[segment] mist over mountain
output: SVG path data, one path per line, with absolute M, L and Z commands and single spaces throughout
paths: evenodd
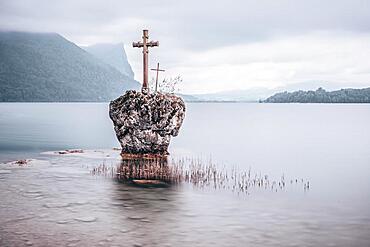
M 98 44 L 82 48 L 55 33 L 4 32 L 0 32 L 0 101 L 24 102 L 43 101 L 61 102 L 76 101 L 110 101 L 129 89 L 140 89 L 140 84 L 133 79 L 134 74 L 126 56 L 123 44 Z M 298 91 L 300 90 L 313 91 L 321 87 L 328 91 L 338 90 L 344 87 L 360 87 L 366 84 L 349 84 L 321 81 L 317 80 L 291 84 L 282 87 L 270 88 L 257 87 L 245 90 L 236 90 L 205 94 L 182 95 L 186 101 L 234 101 L 255 102 L 262 101 L 277 93 Z M 361 97 L 357 93 L 354 97 Z M 358 99 L 360 103 L 364 99 Z
M 97 44 L 89 46 L 81 46 L 81 49 L 82 48 L 91 54 L 95 56 L 104 62 L 110 65 L 115 68 L 123 74 L 131 78 L 134 78 L 134 73 L 128 61 L 126 53 L 124 48 L 124 44 L 123 43 L 120 43 L 116 44 Z
M 237 101 L 252 102 L 256 102 L 261 99 L 265 99 L 270 96 L 274 93 L 274 90 L 269 90 L 271 89 L 260 87 L 262 88 L 253 88 L 245 90 L 233 90 L 207 94 L 193 94 L 192 96 L 196 99 L 200 101 Z
M 364 84 L 354 83 L 347 83 L 349 84 L 322 81 L 316 80 L 318 81 L 307 81 L 298 83 L 288 84 L 289 85 L 273 88 L 268 88 L 260 87 L 252 88 L 244 90 L 237 90 L 223 91 L 215 93 L 205 94 L 193 94 L 194 98 L 192 101 L 232 101 L 255 102 L 262 101 L 276 94 L 283 92 L 292 92 L 302 90 L 310 91 L 314 91 L 319 88 L 323 88 L 326 90 L 332 91 L 339 90 L 345 87 L 350 88 L 356 87 L 357 88 L 362 88 Z
M 21 101 L 25 102 L 40 101 L 108 101 L 117 97 L 128 89 L 138 89 L 140 84 L 131 77 L 123 74 L 115 68 L 87 52 L 58 34 L 54 33 L 3 32 L 0 32 L 0 101 Z

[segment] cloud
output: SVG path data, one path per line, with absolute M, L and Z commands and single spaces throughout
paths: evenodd
M 60 1 L 38 0 L 18 0 L 6 1 L 2 0 L 1 5 L 1 28 L 18 29 L 37 31 L 53 31 L 60 32 L 78 43 L 82 41 L 92 43 L 99 42 L 100 35 L 106 39 L 116 40 L 119 34 L 132 39 L 136 32 L 146 26 L 156 31 L 160 38 L 170 38 L 176 45 L 192 50 L 201 50 L 259 40 L 281 35 L 303 33 L 308 31 L 323 30 L 341 30 L 365 32 L 370 31 L 370 7 L 368 1 L 360 0 L 312 0 L 308 1 L 300 0 L 246 0 L 222 1 L 204 0 L 170 1 L 156 0 L 130 1 L 108 0 L 103 2 L 99 0 L 66 0 Z M 90 41 L 85 37 L 91 37 Z
M 140 40 L 142 28 L 148 28 L 152 39 L 160 41 L 160 47 L 151 49 L 150 55 L 153 66 L 158 60 L 167 68 L 168 74 L 182 74 L 184 78 L 184 91 L 222 90 L 228 88 L 244 88 L 260 85 L 272 87 L 280 84 L 319 78 L 323 80 L 356 81 L 368 82 L 370 78 L 367 67 L 368 63 L 364 57 L 369 55 L 366 44 L 370 30 L 370 2 L 363 0 L 257 0 L 235 0 L 231 1 L 197 0 L 178 1 L 162 0 L 123 1 L 119 0 L 66 0 L 60 1 L 38 0 L 14 0 L 10 1 L 0 0 L 0 29 L 46 32 L 58 32 L 77 44 L 84 45 L 106 42 L 116 43 L 123 41 L 126 45 L 128 56 L 134 68 L 137 79 L 141 80 L 141 51 L 131 48 L 131 42 Z
M 370 69 L 370 62 L 368 58 L 370 54 L 370 34 L 356 34 L 345 32 L 313 32 L 304 35 L 288 36 L 284 38 L 224 47 L 208 51 L 192 53 L 183 59 L 183 63 L 175 66 L 173 74 L 180 74 L 184 76 L 184 90 L 188 92 L 212 92 L 230 89 L 246 89 L 254 87 L 266 87 L 270 88 L 306 81 L 332 81 L 347 86 L 370 86 Z

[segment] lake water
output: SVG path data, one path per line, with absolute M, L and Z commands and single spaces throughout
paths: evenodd
M 227 189 L 201 188 L 188 183 L 184 183 L 163 188 L 144 188 L 123 183 L 111 176 L 93 176 L 90 168 L 103 164 L 116 165 L 121 161 L 112 157 L 40 154 L 47 151 L 77 148 L 96 150 L 111 150 L 118 145 L 108 113 L 108 104 L 82 103 L 9 103 L 1 103 L 0 108 L 0 162 L 5 163 L 12 160 L 33 158 L 39 161 L 30 166 L 14 167 L 4 164 L 0 165 L 0 246 L 220 246 L 370 246 L 370 104 L 260 104 L 238 103 L 187 103 L 186 117 L 179 136 L 172 139 L 170 147 L 171 157 L 175 159 L 185 158 L 206 160 L 226 169 L 235 168 L 239 171 L 251 170 L 253 174 L 267 176 L 272 180 L 284 177 L 288 183 L 282 190 L 255 188 L 248 193 Z M 310 185 L 309 190 L 303 186 L 308 180 Z

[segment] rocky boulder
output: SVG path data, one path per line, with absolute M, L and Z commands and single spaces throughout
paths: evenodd
M 179 97 L 173 94 L 164 94 L 160 93 L 152 94 L 145 94 L 130 90 L 123 95 L 111 102 L 109 111 L 110 117 L 113 122 L 115 131 L 122 148 L 122 155 L 150 154 L 159 155 L 167 155 L 171 136 L 177 136 L 185 115 L 185 105 L 183 100 Z

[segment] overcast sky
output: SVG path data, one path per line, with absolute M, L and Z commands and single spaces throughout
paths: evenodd
M 239 0 L 234 1 L 200 0 L 185 0 L 181 1 L 143 0 L 65 0 L 61 1 L 39 0 L 0 0 L 0 28 L 4 30 L 19 30 L 43 32 L 56 32 L 79 45 L 86 45 L 98 43 L 113 43 L 124 42 L 129 61 L 134 69 L 136 79 L 141 80 L 142 72 L 141 51 L 131 45 L 132 41 L 140 41 L 142 34 L 142 29 L 147 28 L 151 39 L 160 41 L 160 47 L 150 49 L 150 66 L 154 67 L 158 60 L 166 71 L 165 76 L 181 75 L 184 81 L 181 88 L 183 93 L 197 93 L 263 87 L 272 88 L 289 84 L 310 81 L 323 81 L 346 86 L 362 87 L 370 86 L 370 1 L 364 0 Z

